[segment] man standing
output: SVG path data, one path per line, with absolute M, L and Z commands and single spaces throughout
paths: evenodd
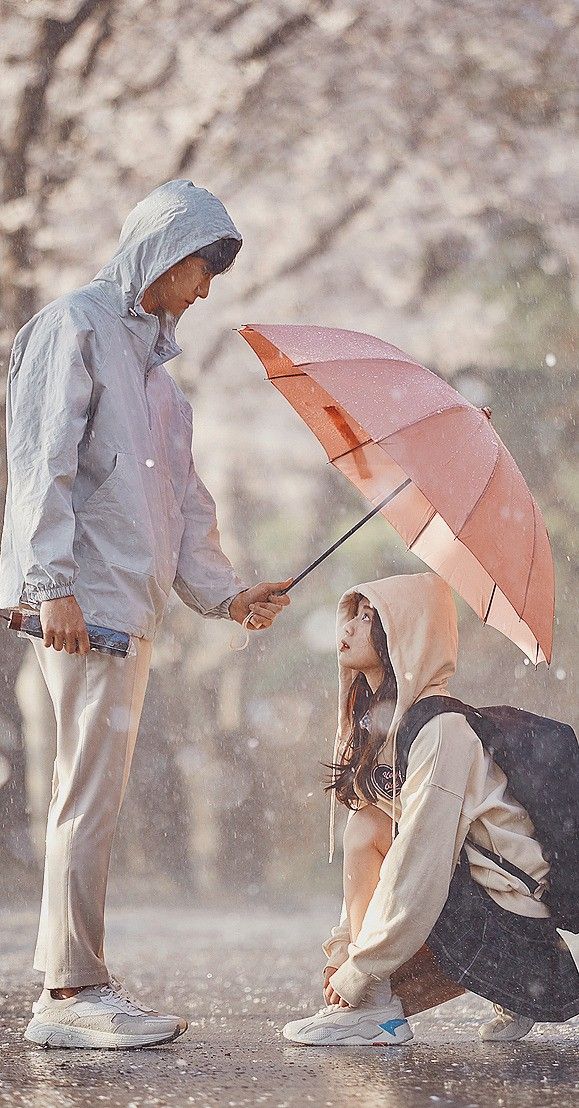
M 54 706 L 57 724 L 57 750 L 48 820 L 43 898 L 34 966 L 45 974 L 44 987 L 25 1035 L 31 1041 L 48 1046 L 125 1047 L 172 1041 L 187 1028 L 186 1020 L 152 1011 L 132 999 L 107 969 L 103 953 L 105 896 L 113 837 L 128 778 L 147 683 L 152 643 L 173 587 L 188 606 L 205 617 L 248 621 L 252 629 L 269 627 L 289 598 L 273 595 L 290 582 L 264 583 L 246 590 L 221 549 L 213 501 L 195 472 L 191 451 L 193 411 L 163 364 L 181 352 L 175 341 L 175 322 L 198 297 L 207 298 L 212 277 L 232 265 L 242 240 L 220 200 L 184 179 L 163 184 L 137 205 L 125 222 L 116 254 L 88 285 L 47 305 L 17 334 L 10 363 L 7 400 L 8 486 L 0 560 L 0 608 L 38 609 L 45 641 L 34 640 L 34 648 Z M 89 650 L 86 623 L 110 627 L 133 636 L 135 653 L 123 659 Z

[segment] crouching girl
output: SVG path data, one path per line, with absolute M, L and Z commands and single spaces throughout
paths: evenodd
M 406 711 L 420 699 L 448 694 L 447 683 L 455 671 L 457 654 L 456 612 L 449 587 L 435 574 L 393 577 L 346 592 L 338 608 L 340 702 L 331 796 L 351 809 L 344 837 L 344 907 L 341 921 L 323 947 L 328 959 L 324 977 L 325 1006 L 315 1015 L 286 1024 L 283 1034 L 290 1041 L 318 1046 L 337 1045 L 402 1044 L 413 1037 L 406 1017 L 471 990 L 494 1003 L 495 1016 L 479 1030 L 484 1040 L 521 1039 L 537 1021 L 565 1021 L 579 1012 L 579 971 L 539 895 L 531 895 L 527 885 L 484 855 L 484 850 L 506 858 L 542 890 L 547 886 L 549 869 L 527 812 L 510 794 L 508 781 L 462 713 L 444 711 L 422 726 L 410 747 L 404 780 L 397 765 L 396 736 Z

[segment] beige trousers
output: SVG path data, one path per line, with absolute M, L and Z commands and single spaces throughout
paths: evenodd
M 104 910 L 109 866 L 114 834 L 129 775 L 148 678 L 152 643 L 135 639 L 136 657 L 119 658 L 92 651 L 84 657 L 45 647 L 41 640 L 33 640 L 34 649 L 56 713 L 57 747 L 47 828 L 43 894 L 34 968 L 45 973 L 45 988 L 73 987 L 106 982 L 109 976 L 104 959 Z

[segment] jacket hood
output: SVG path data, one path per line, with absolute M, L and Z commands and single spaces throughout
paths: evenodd
M 397 696 L 393 714 L 387 726 L 382 756 L 384 761 L 394 766 L 396 735 L 401 719 L 412 704 L 424 697 L 446 693 L 448 681 L 456 670 L 458 643 L 456 611 L 450 587 L 433 572 L 392 577 L 359 585 L 343 594 L 338 606 L 336 630 L 337 647 L 343 638 L 345 624 L 354 616 L 358 595 L 364 596 L 377 611 L 387 638 L 388 649 L 396 680 Z M 349 691 L 358 671 L 340 664 L 338 723 L 333 762 L 339 761 L 350 734 L 350 724 L 346 710 Z M 333 847 L 333 818 L 331 851 Z M 332 791 L 332 802 L 336 794 Z
M 197 187 L 190 180 L 178 179 L 161 185 L 139 202 L 126 219 L 121 231 L 118 248 L 112 258 L 96 275 L 95 281 L 113 282 L 120 291 L 121 314 L 133 316 L 146 316 L 140 304 L 146 289 L 167 270 L 190 254 L 223 238 L 232 238 L 242 243 L 241 236 L 220 200 L 205 189 Z M 181 351 L 174 341 L 176 319 L 166 312 L 161 321 L 161 343 L 165 358 L 174 356 Z

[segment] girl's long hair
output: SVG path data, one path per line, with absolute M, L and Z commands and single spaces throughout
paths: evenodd
M 372 780 L 372 771 L 376 763 L 377 756 L 386 739 L 386 730 L 381 723 L 380 705 L 387 701 L 397 701 L 397 684 L 388 649 L 387 640 L 378 612 L 374 608 L 370 634 L 370 640 L 383 666 L 383 680 L 374 694 L 364 674 L 358 673 L 352 684 L 348 697 L 346 710 L 351 724 L 351 731 L 339 762 L 328 766 L 333 777 L 325 791 L 335 790 L 337 800 L 353 810 L 358 807 L 360 798 L 355 790 L 354 785 L 371 804 L 376 802 L 378 794 Z M 354 598 L 357 605 L 362 598 L 361 594 L 355 594 Z

